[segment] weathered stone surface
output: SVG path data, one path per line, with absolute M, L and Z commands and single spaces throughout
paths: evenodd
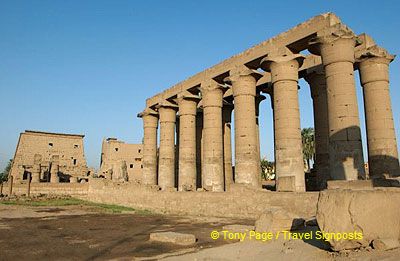
M 150 240 L 152 241 L 156 241 L 166 243 L 171 243 L 181 245 L 191 245 L 195 243 L 196 242 L 196 238 L 194 235 L 190 234 L 186 234 L 174 232 L 157 232 L 155 233 L 151 233 L 150 236 Z
M 373 240 L 372 245 L 374 249 L 379 250 L 388 250 L 400 247 L 400 244 L 398 239 L 390 239 L 384 238 L 386 239 L 377 239 Z
M 281 208 L 271 208 L 261 215 L 259 219 L 255 223 L 255 230 L 258 232 L 270 232 L 274 233 L 279 231 L 290 230 L 296 230 L 300 229 L 304 227 L 304 219 L 299 217 L 296 215 L 285 210 Z
M 338 251 L 368 246 L 374 239 L 386 239 L 395 240 L 399 239 L 400 233 L 400 189 L 394 188 L 382 188 L 371 190 L 327 190 L 320 192 L 317 208 L 317 221 L 321 231 L 331 233 L 345 233 L 362 232 L 362 238 L 353 240 L 329 240 L 332 249 Z

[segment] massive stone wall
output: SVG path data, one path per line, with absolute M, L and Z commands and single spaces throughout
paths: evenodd
M 227 192 L 207 192 L 203 191 L 193 192 L 160 191 L 156 189 L 129 183 L 118 184 L 109 181 L 92 179 L 90 182 L 87 199 L 94 202 L 123 205 L 135 208 L 147 209 L 155 212 L 182 215 L 243 218 L 256 219 L 265 211 L 274 206 L 279 207 L 298 215 L 302 217 L 308 217 L 315 216 L 318 197 L 318 192 L 297 193 L 293 192 L 282 192 L 276 193 L 268 191 L 256 190 L 247 189 L 239 186 L 233 186 L 231 190 Z
M 109 138 L 103 141 L 102 145 L 101 164 L 100 175 L 107 177 L 111 176 L 111 173 L 117 174 L 117 169 L 122 169 L 124 172 L 126 168 L 127 179 L 134 182 L 141 180 L 142 166 L 142 144 L 128 144 L 118 140 L 114 138 Z M 117 178 L 114 175 L 113 179 Z M 122 176 L 126 176 L 123 173 Z
M 87 175 L 88 171 L 84 154 L 83 135 L 53 133 L 34 131 L 26 131 L 20 135 L 11 170 L 11 174 L 15 181 L 27 180 L 29 172 L 32 176 L 32 182 L 42 182 L 49 181 L 54 182 L 65 181 L 76 182 L 78 177 L 83 177 Z M 50 177 L 53 172 L 53 178 Z
M 86 197 L 88 192 L 89 184 L 87 183 L 30 183 L 30 194 L 33 195 L 43 194 L 50 195 L 67 195 L 79 197 Z M 14 183 L 12 189 L 12 194 L 20 196 L 21 195 L 27 195 L 28 191 L 28 183 Z M 3 190 L 2 192 L 5 196 L 10 194 L 10 183 L 3 183 Z

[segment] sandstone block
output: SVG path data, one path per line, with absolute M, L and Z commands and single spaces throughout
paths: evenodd
M 341 239 L 339 240 L 332 238 L 328 240 L 333 250 L 338 251 L 368 246 L 374 240 L 380 239 L 391 240 L 398 240 L 400 235 L 400 189 L 394 188 L 380 188 L 371 190 L 327 190 L 320 192 L 317 208 L 317 221 L 321 231 L 329 233 L 353 233 L 355 232 L 362 233 L 362 237 L 358 237 L 355 239 Z M 376 241 L 377 246 L 381 244 Z
M 255 222 L 255 230 L 258 232 L 270 232 L 274 233 L 279 231 L 288 230 L 286 231 L 293 230 L 298 230 L 304 228 L 304 224 L 305 220 L 292 213 L 280 208 L 273 208 L 260 215 L 262 216 Z
M 389 239 L 385 238 L 387 239 L 377 239 L 373 240 L 372 245 L 374 249 L 379 250 L 388 250 L 400 247 L 400 244 L 398 239 Z
M 194 235 L 174 232 L 157 232 L 155 233 L 151 233 L 150 236 L 150 240 L 152 241 L 156 241 L 166 243 L 170 243 L 180 245 L 191 245 L 195 243 L 196 242 L 196 238 Z

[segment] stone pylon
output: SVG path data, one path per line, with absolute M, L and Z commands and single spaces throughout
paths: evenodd
M 224 168 L 225 188 L 226 192 L 230 189 L 230 185 L 234 183 L 233 171 L 232 166 L 232 155 L 231 132 L 231 120 L 232 116 L 233 104 L 225 101 L 223 107 L 223 136 L 224 158 Z
M 202 175 L 202 179 L 203 189 L 210 191 L 224 191 L 224 177 L 223 154 L 223 142 L 222 119 L 222 112 L 224 87 L 213 80 L 209 80 L 202 83 L 201 86 L 203 113 L 203 144 Z
M 338 28 L 333 32 L 329 31 L 320 35 L 312 41 L 309 49 L 311 53 L 321 55 L 326 77 L 328 109 L 329 140 L 330 177 L 335 180 L 350 180 L 365 179 L 365 174 L 359 117 L 354 77 L 354 68 L 356 39 L 353 33 L 345 28 Z
M 325 73 L 322 66 L 308 71 L 305 80 L 310 84 L 311 94 L 313 101 L 314 127 L 315 131 L 315 164 L 317 185 L 320 190 L 327 188 L 327 180 L 331 180 L 329 168 L 329 135 L 328 114 L 327 93 Z
M 373 46 L 364 52 L 358 60 L 358 65 L 361 83 L 363 88 L 365 115 L 367 134 L 369 172 L 370 178 L 395 177 L 400 176 L 400 172 L 397 145 L 390 97 L 389 88 L 389 63 L 395 59 L 393 55 L 388 54 L 386 50 L 377 46 Z
M 174 189 L 175 185 L 175 136 L 176 114 L 177 106 L 171 103 L 172 102 L 165 101 L 158 106 L 159 115 L 160 123 L 160 144 L 159 153 L 158 176 L 158 184 L 162 190 Z
M 144 134 L 143 143 L 143 161 L 142 178 L 141 182 L 145 185 L 157 185 L 157 139 L 158 117 L 158 113 L 150 109 L 146 109 L 146 110 L 138 115 L 143 121 Z
M 235 183 L 247 185 L 256 188 L 261 188 L 260 158 L 259 153 L 259 146 L 257 133 L 256 114 L 255 110 L 256 106 L 255 95 L 256 97 L 256 83 L 262 76 L 259 72 L 250 69 L 244 66 L 237 66 L 230 71 L 230 76 L 225 80 L 232 84 L 234 103 L 235 151 Z
M 270 71 L 273 88 L 274 127 L 275 147 L 275 161 L 277 180 L 277 191 L 295 191 L 300 192 L 305 191 L 305 181 L 300 122 L 300 118 L 298 96 L 298 69 L 302 64 L 304 57 L 300 55 L 287 53 L 283 53 L 272 54 L 263 59 L 260 66 L 266 71 Z
M 196 160 L 197 153 L 196 152 L 196 124 L 197 104 L 199 97 L 188 92 L 183 94 L 178 97 L 179 115 L 180 119 L 179 130 L 180 128 L 179 145 L 179 164 L 178 187 L 178 191 L 196 191 L 196 179 L 197 175 Z

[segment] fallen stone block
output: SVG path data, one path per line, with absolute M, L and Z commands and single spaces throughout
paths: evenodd
M 330 243 L 332 250 L 339 251 L 359 248 L 369 246 L 373 240 L 381 239 L 390 240 L 398 240 L 400 236 L 400 189 L 396 188 L 377 188 L 372 190 L 344 190 L 338 189 L 321 191 L 320 194 L 317 207 L 317 220 L 320 230 L 325 233 L 330 233 L 330 235 L 341 235 L 341 239 L 331 237 L 325 239 Z M 343 238 L 344 233 L 348 235 L 351 233 L 357 233 L 356 238 Z M 380 242 L 376 241 L 377 247 L 379 247 Z
M 398 248 L 400 247 L 400 243 L 399 240 L 395 239 L 374 239 L 372 243 L 372 247 L 377 250 L 388 250 Z
M 304 224 L 305 220 L 292 213 L 280 208 L 271 208 L 261 215 L 259 219 L 255 223 L 255 230 L 258 232 L 270 232 L 274 233 L 285 230 L 288 231 L 298 230 L 304 228 Z
M 157 232 L 155 233 L 151 233 L 150 236 L 150 240 L 152 241 L 156 241 L 165 243 L 169 243 L 186 246 L 187 245 L 192 245 L 196 242 L 196 238 L 194 235 L 174 232 Z

